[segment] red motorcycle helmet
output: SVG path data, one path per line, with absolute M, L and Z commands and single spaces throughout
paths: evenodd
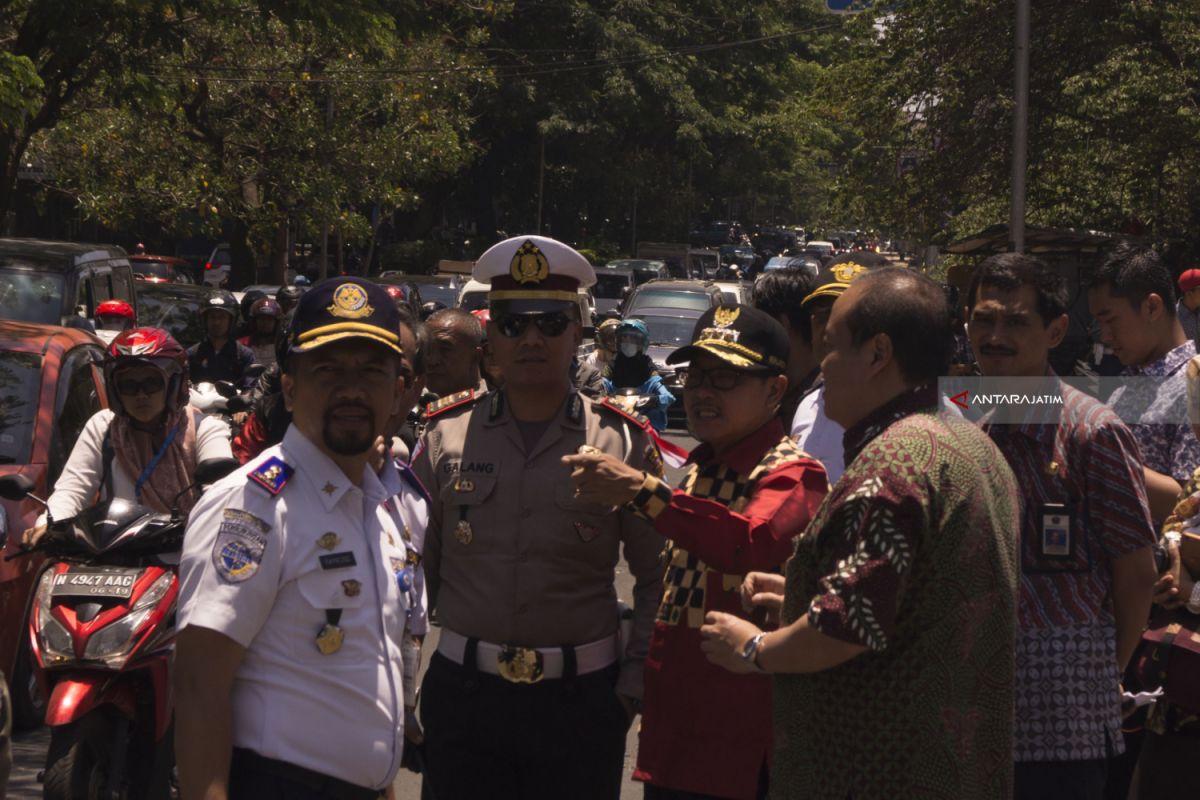
M 109 346 L 104 368 L 109 406 L 114 412 L 123 416 L 125 412 L 115 387 L 115 374 L 122 369 L 136 365 L 151 365 L 163 373 L 167 383 L 166 397 L 168 410 L 177 410 L 187 405 L 189 394 L 187 352 L 168 332 L 160 328 L 143 327 L 130 329 L 118 335 Z
M 136 319 L 134 310 L 130 304 L 121 300 L 108 300 L 97 306 L 95 313 L 96 317 L 103 316 L 116 316 L 126 318 L 132 321 Z

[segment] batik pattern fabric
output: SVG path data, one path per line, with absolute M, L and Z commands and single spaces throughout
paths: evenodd
M 809 675 L 776 675 L 775 690 L 777 749 L 772 777 L 773 797 L 790 798 L 800 786 L 809 800 L 891 800 L 895 798 L 1012 798 L 1013 657 L 1017 598 L 1016 534 L 1019 524 L 1019 497 L 1015 479 L 1001 453 L 973 423 L 937 411 L 937 391 L 924 387 L 898 396 L 845 434 L 847 470 L 821 506 L 788 565 L 783 621 L 787 625 L 801 618 L 825 636 L 862 646 L 866 651 L 836 667 Z
M 1159 360 L 1145 367 L 1127 368 L 1123 374 L 1132 377 L 1159 378 L 1156 382 L 1142 381 L 1118 388 L 1109 399 L 1110 407 L 1130 428 L 1139 446 L 1144 466 L 1156 472 L 1173 477 L 1182 484 L 1200 464 L 1200 444 L 1188 423 L 1186 380 L 1186 364 L 1196 353 L 1195 342 L 1189 341 L 1170 351 Z

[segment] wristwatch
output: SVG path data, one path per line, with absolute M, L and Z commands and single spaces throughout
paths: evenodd
M 757 661 L 759 649 L 762 641 L 766 637 L 766 632 L 761 632 L 749 638 L 741 650 L 741 658 L 753 668 L 757 672 L 763 672 Z
M 1200 581 L 1197 581 L 1194 585 L 1190 596 L 1186 604 L 1186 608 L 1190 613 L 1200 615 Z

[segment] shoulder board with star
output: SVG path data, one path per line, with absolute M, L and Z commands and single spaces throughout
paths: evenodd
M 279 496 L 294 472 L 294 468 L 277 456 L 272 456 L 263 461 L 247 474 L 248 478 L 262 487 L 273 496 Z
M 600 407 L 608 411 L 616 414 L 643 429 L 651 430 L 651 425 L 648 418 L 635 412 L 629 412 L 605 398 L 597 402 Z
M 483 396 L 473 389 L 469 389 L 443 397 L 436 401 L 428 404 L 425 411 L 426 420 L 431 419 L 452 409 L 468 405 Z

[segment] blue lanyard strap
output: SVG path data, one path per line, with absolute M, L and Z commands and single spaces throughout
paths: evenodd
M 174 440 L 182 423 L 172 429 L 157 452 L 138 478 L 135 484 L 135 496 L 137 504 L 141 504 L 141 496 L 143 487 L 159 464 Z

